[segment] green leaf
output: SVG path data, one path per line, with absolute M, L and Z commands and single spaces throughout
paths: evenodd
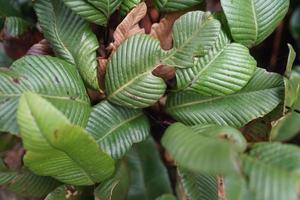
M 24 157 L 24 164 L 36 174 L 44 176 L 51 176 L 67 184 L 80 185 L 90 185 L 102 181 L 110 176 L 114 170 L 114 161 L 106 154 L 100 150 L 96 142 L 83 128 L 71 124 L 67 118 L 58 110 L 48 102 L 36 94 L 32 93 L 25 93 L 21 98 L 19 103 L 17 119 L 20 128 L 24 146 L 26 153 Z
M 128 167 L 130 170 L 130 185 L 127 198 L 129 200 L 154 199 L 164 194 L 172 192 L 168 175 L 167 170 L 161 161 L 159 153 L 152 138 L 150 138 L 144 142 L 135 145 L 131 152 L 128 155 Z
M 264 40 L 273 32 L 280 22 L 285 16 L 288 10 L 289 6 L 289 0 L 229 0 L 221 0 L 221 3 L 229 24 L 232 36 L 235 41 L 244 45 L 250 47 L 260 44 Z
M 284 83 L 283 78 L 281 75 L 273 73 L 269 73 L 262 69 L 258 68 L 249 83 L 242 90 L 237 93 L 225 96 L 220 96 L 206 97 L 194 92 L 175 93 L 167 98 L 166 111 L 176 120 L 188 125 L 192 125 L 210 123 L 215 123 L 221 125 L 227 125 L 235 127 L 241 127 L 254 119 L 264 116 L 275 108 L 283 101 L 284 91 Z
M 150 130 L 150 126 L 147 118 L 141 110 L 135 110 L 111 104 L 107 101 L 103 101 L 95 106 L 92 111 L 87 125 L 87 130 L 94 138 L 102 149 L 114 158 L 117 159 L 122 157 L 131 147 L 135 143 L 140 142 L 146 139 L 149 134 Z
M 220 33 L 221 29 L 221 25 L 219 21 L 213 18 L 210 12 L 195 11 L 193 12 L 189 12 L 181 17 L 175 22 L 172 30 L 173 42 L 173 49 L 166 53 L 166 57 L 161 61 L 165 64 L 169 64 L 178 68 L 188 68 L 194 66 L 194 57 L 204 55 L 211 49 L 216 42 Z
M 298 200 L 299 183 L 300 179 L 299 173 L 300 165 L 300 150 L 298 147 L 291 145 L 284 145 L 277 143 L 256 143 L 252 148 L 248 155 L 241 156 L 242 161 L 241 165 L 244 173 L 247 177 L 248 183 L 247 183 L 249 191 L 253 192 L 252 193 L 252 199 L 267 200 L 283 200 L 281 199 Z
M 31 28 L 31 24 L 21 18 L 17 17 L 6 17 L 4 27 L 5 32 L 11 36 L 14 37 L 16 37 L 20 36 L 25 33 Z
M 93 5 L 86 0 L 63 0 L 64 3 L 71 9 L 76 13 L 86 20 L 93 23 L 100 25 L 106 25 L 108 20 L 107 16 L 98 9 Z M 107 1 L 109 0 L 105 0 Z
M 247 142 L 239 130 L 236 129 L 228 126 L 222 126 L 214 124 L 200 124 L 202 125 L 197 125 L 189 127 L 196 133 L 205 137 L 209 137 L 217 139 L 225 139 L 229 142 L 233 144 L 234 144 L 234 148 L 239 152 L 243 152 L 246 150 L 247 146 Z
M 95 194 L 96 200 L 122 200 L 126 199 L 129 187 L 129 181 L 130 183 L 129 176 L 129 169 L 127 164 L 125 161 L 121 161 L 113 177 L 105 181 L 98 186 L 95 190 Z
M 13 0 L 0 0 L 0 15 L 1 17 L 16 16 L 21 16 L 21 12 L 20 7 L 17 1 Z
M 224 179 L 224 184 L 225 194 L 227 198 L 227 199 L 232 200 L 230 199 L 239 200 L 253 200 L 253 194 L 249 191 L 246 180 L 242 177 L 237 175 L 232 175 L 234 176 L 225 176 Z
M 87 194 L 86 188 L 81 187 L 77 187 L 65 185 L 62 185 L 50 193 L 49 193 L 45 199 L 46 200 L 85 200 L 93 198 L 91 196 Z
M 96 50 L 98 47 L 98 42 L 88 23 L 82 19 L 65 6 L 61 0 L 40 0 L 36 2 L 34 7 L 37 14 L 39 23 L 43 30 L 43 34 L 52 47 L 56 55 L 64 59 L 70 63 L 76 65 L 82 77 L 87 84 L 94 89 L 99 89 L 97 77 L 97 69 Z
M 290 44 L 288 44 L 289 52 L 289 53 L 286 69 L 285 75 L 287 78 L 291 78 L 290 77 L 292 70 L 293 64 L 295 60 L 296 56 L 296 53 L 292 45 Z
M 171 12 L 175 11 L 182 10 L 195 6 L 200 4 L 204 0 L 184 0 L 186 1 L 178 0 L 155 0 L 154 2 L 156 6 L 160 11 L 167 12 Z
M 18 194 L 22 196 L 30 197 L 35 198 L 40 198 L 44 197 L 50 192 L 57 187 L 60 183 L 53 179 L 49 177 L 38 176 L 32 173 L 25 169 L 22 169 L 22 170 L 18 172 L 2 170 L 0 172 L 0 183 L 1 187 L 10 191 Z
M 290 19 L 290 23 L 289 25 L 290 31 L 292 35 L 296 41 L 298 48 L 299 50 L 300 46 L 300 23 L 299 25 L 300 17 L 300 7 L 298 6 L 294 11 Z
M 16 111 L 19 99 L 22 94 L 27 91 L 31 91 L 40 94 L 53 104 L 57 108 L 67 116 L 72 123 L 85 127 L 90 113 L 90 102 L 86 92 L 86 90 L 80 76 L 74 66 L 62 60 L 48 56 L 26 56 L 14 62 L 9 71 L 0 71 L 0 131 L 6 131 L 17 134 L 18 130 L 16 122 Z
M 108 18 L 109 18 L 111 14 L 115 12 L 118 7 L 119 7 L 122 2 L 122 0 L 101 0 L 103 1 L 95 0 L 86 0 L 93 5 L 98 9 Z
M 183 69 L 178 69 L 176 72 L 177 88 L 195 91 L 206 96 L 220 96 L 234 93 L 241 90 L 249 81 L 255 72 L 256 66 L 256 61 L 250 54 L 248 49 L 242 45 L 235 43 L 230 44 L 226 34 L 221 32 L 217 42 L 211 50 L 204 57 L 196 58 L 194 67 Z
M 170 194 L 165 194 L 163 195 L 162 195 L 159 197 L 154 200 L 176 200 L 177 199 L 174 195 Z
M 300 109 L 300 66 L 296 67 L 295 68 L 291 73 L 288 80 L 286 80 L 286 93 L 285 102 L 285 106 L 292 108 L 292 109 L 296 107 L 299 109 Z
M 219 200 L 218 191 L 218 183 L 217 178 L 216 176 L 201 174 L 193 172 L 183 169 L 179 169 L 179 173 L 181 182 L 186 193 L 188 197 L 188 199 L 193 200 Z
M 142 1 L 140 0 L 123 0 L 120 6 L 120 12 L 121 16 L 126 16 L 127 13 L 135 7 Z
M 114 103 L 131 108 L 143 108 L 152 105 L 162 97 L 165 92 L 166 86 L 162 78 L 157 77 L 152 74 L 152 71 L 159 65 L 160 59 L 160 45 L 158 40 L 146 35 L 135 35 L 124 42 L 112 55 L 108 62 L 107 66 L 105 79 L 106 91 L 108 95 L 108 100 Z
M 210 174 L 231 174 L 236 172 L 238 167 L 237 163 L 238 161 L 238 153 L 237 149 L 234 144 L 230 144 L 230 142 L 220 138 L 215 138 L 204 136 L 198 133 L 191 128 L 184 125 L 180 123 L 175 123 L 170 126 L 166 131 L 162 139 L 162 144 L 175 160 L 180 167 L 196 172 Z M 207 132 L 211 131 L 211 129 L 206 129 Z M 220 129 L 220 134 L 224 131 Z

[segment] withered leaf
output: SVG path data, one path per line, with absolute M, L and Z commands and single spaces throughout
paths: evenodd
M 28 50 L 27 55 L 54 55 L 54 54 L 50 46 L 50 45 L 46 39 L 44 39 L 39 42 L 35 44 Z

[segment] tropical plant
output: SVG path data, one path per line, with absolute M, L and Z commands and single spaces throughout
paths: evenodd
M 36 0 L 32 2 L 25 0 L 0 0 L 0 11 L 2 23 L 2 40 L 1 65 L 10 67 L 0 68 L 0 182 L 1 188 L 29 198 L 52 200 L 76 199 L 121 200 L 172 200 L 176 199 L 207 200 L 299 200 L 300 168 L 300 148 L 294 144 L 283 143 L 299 133 L 300 109 L 300 68 L 291 69 L 296 56 L 291 44 L 285 75 L 281 75 L 258 67 L 257 62 L 250 52 L 250 48 L 259 45 L 273 32 L 288 12 L 290 0 L 220 0 L 223 11 L 217 12 L 204 11 L 203 0 L 157 0 L 144 2 L 140 0 Z M 12 48 L 16 45 L 22 46 L 20 52 Z

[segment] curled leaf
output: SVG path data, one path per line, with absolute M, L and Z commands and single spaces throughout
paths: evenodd
M 52 55 L 54 54 L 50 46 L 50 45 L 46 39 L 44 39 L 39 42 L 35 44 L 28 50 L 27 55 Z

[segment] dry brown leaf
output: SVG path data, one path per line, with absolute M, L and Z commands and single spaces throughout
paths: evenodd
M 118 26 L 115 31 L 113 35 L 114 39 L 114 42 L 109 45 L 108 50 L 112 51 L 113 50 L 117 49 L 119 45 L 129 37 L 133 35 L 141 33 L 145 33 L 144 29 L 140 28 L 138 24 L 145 16 L 147 12 L 147 8 L 146 3 L 142 2 L 135 8 L 130 11 L 130 12 L 125 18 Z
M 152 73 L 154 75 L 162 78 L 166 81 L 170 80 L 174 78 L 176 74 L 176 69 L 174 67 L 165 65 L 160 65 L 154 69 Z
M 98 81 L 100 85 L 100 87 L 103 91 L 105 88 L 105 83 L 104 79 L 105 81 L 106 66 L 108 61 L 107 59 L 102 57 L 98 57 L 97 59 L 98 65 Z
M 185 12 L 175 12 L 173 13 L 167 14 L 164 18 L 163 17 L 159 23 L 157 23 L 153 24 L 151 30 L 150 35 L 151 35 L 159 39 L 160 40 L 161 48 L 165 50 L 168 50 L 172 48 L 172 29 L 174 22 Z
M 52 55 L 54 54 L 50 46 L 50 45 L 46 39 L 44 39 L 39 42 L 35 44 L 28 50 L 27 55 Z

